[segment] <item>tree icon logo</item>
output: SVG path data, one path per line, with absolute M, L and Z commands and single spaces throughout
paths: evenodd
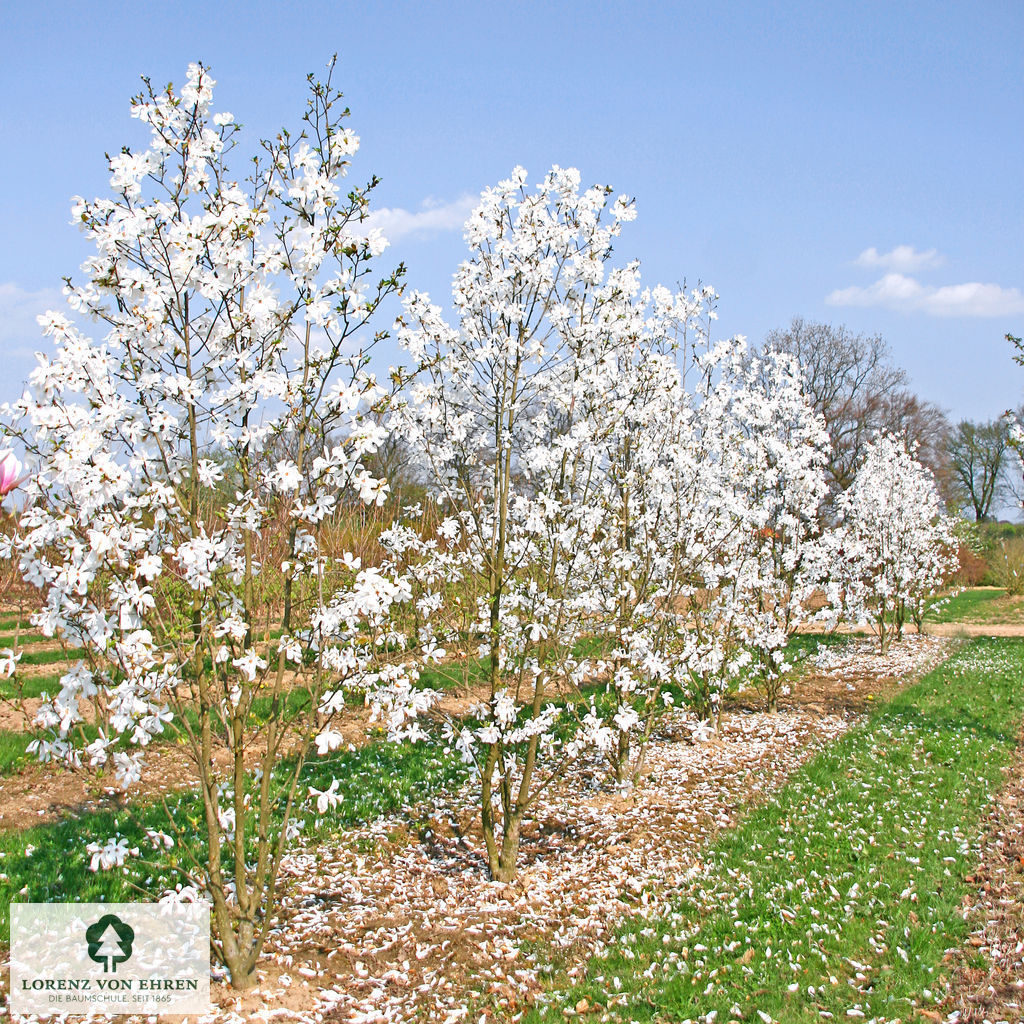
M 88 955 L 93 961 L 104 964 L 104 973 L 111 972 L 116 973 L 117 964 L 127 961 L 132 956 L 132 946 L 135 936 L 134 930 L 130 926 L 115 915 L 107 914 L 85 930 L 88 947 Z

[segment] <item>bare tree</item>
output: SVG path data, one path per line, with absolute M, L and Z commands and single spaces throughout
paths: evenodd
M 1009 425 L 1003 418 L 985 423 L 961 421 L 950 435 L 947 446 L 951 468 L 960 491 L 962 508 L 970 508 L 978 522 L 990 519 L 994 505 L 1005 490 L 1004 473 L 1009 442 Z
M 764 342 L 766 348 L 789 353 L 798 359 L 804 374 L 808 395 L 817 412 L 824 418 L 831 442 L 831 449 L 827 470 L 834 491 L 844 491 L 852 481 L 865 446 L 883 426 L 882 412 L 887 399 L 905 388 L 907 381 L 904 371 L 894 365 L 887 345 L 880 335 L 856 335 L 841 325 L 835 326 L 795 317 L 787 329 L 771 331 Z
M 949 477 L 945 443 L 949 428 L 944 412 L 932 403 L 922 401 L 909 390 L 906 373 L 894 363 L 888 345 L 880 335 L 855 334 L 845 327 L 794 318 L 787 328 L 768 333 L 764 348 L 789 353 L 801 363 L 809 400 L 823 418 L 830 437 L 831 451 L 826 469 L 833 494 L 841 493 L 850 485 L 861 462 L 867 444 L 882 432 L 900 434 L 910 442 L 918 442 L 918 459 L 932 470 L 945 497 L 943 483 Z

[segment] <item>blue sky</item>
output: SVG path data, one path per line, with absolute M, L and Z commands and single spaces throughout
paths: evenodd
M 648 283 L 707 282 L 721 295 L 719 330 L 757 340 L 797 315 L 884 335 L 917 391 L 958 417 L 988 418 L 1024 400 L 1024 371 L 1012 365 L 1004 333 L 1024 334 L 1024 5 L 1018 2 L 894 3 L 376 3 L 64 4 L 4 4 L 0 15 L 0 121 L 5 157 L 0 163 L 0 348 L 6 360 L 0 399 L 14 397 L 40 346 L 33 315 L 58 300 L 60 282 L 89 252 L 69 220 L 69 197 L 107 192 L 104 152 L 144 141 L 127 108 L 140 74 L 180 84 L 189 60 L 207 62 L 218 81 L 215 107 L 230 110 L 256 136 L 299 125 L 307 71 L 321 72 L 333 51 L 341 55 L 338 77 L 363 145 L 353 173 L 383 177 L 376 202 L 389 209 L 394 258 L 407 261 L 410 284 L 446 300 L 451 273 L 464 253 L 460 225 L 472 196 L 522 163 L 536 179 L 551 164 L 579 166 L 585 183 L 606 183 L 636 197 L 639 215 L 618 240 L 619 259 L 641 258 Z

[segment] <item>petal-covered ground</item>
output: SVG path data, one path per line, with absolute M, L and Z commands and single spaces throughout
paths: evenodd
M 218 986 L 221 1011 L 209 1020 L 454 1021 L 487 1017 L 486 1005 L 511 1018 L 530 1000 L 549 964 L 567 967 L 570 977 L 603 947 L 611 929 L 629 913 L 658 915 L 678 886 L 704 870 L 702 854 L 714 833 L 733 824 L 748 806 L 776 790 L 815 749 L 849 729 L 858 708 L 886 686 L 918 676 L 948 654 L 950 640 L 910 636 L 886 658 L 878 658 L 870 641 L 857 641 L 840 655 L 829 653 L 777 716 L 741 709 L 725 716 L 722 735 L 711 742 L 691 743 L 683 718 L 650 748 L 643 784 L 625 795 L 607 790 L 603 765 L 583 763 L 543 801 L 524 837 L 519 878 L 510 885 L 486 881 L 470 791 L 463 791 L 429 809 L 427 817 L 382 819 L 329 845 L 298 852 L 287 860 L 283 917 L 261 965 L 259 990 L 240 996 Z

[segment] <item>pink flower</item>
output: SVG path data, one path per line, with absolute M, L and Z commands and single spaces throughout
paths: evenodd
M 19 484 L 22 470 L 22 464 L 10 449 L 0 451 L 0 497 L 5 496 Z

